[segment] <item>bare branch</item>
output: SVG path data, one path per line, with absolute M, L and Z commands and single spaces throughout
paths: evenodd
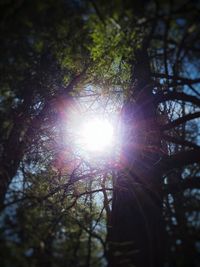
M 199 146 L 196 144 L 192 142 L 185 140 L 181 140 L 175 137 L 169 135 L 163 134 L 163 136 L 162 137 L 167 141 L 177 144 L 190 147 L 195 148 L 200 148 L 200 146 Z
M 169 130 L 178 126 L 181 124 L 186 123 L 186 122 L 200 117 L 200 112 L 196 112 L 196 113 L 189 114 L 184 116 L 169 123 L 165 125 L 161 126 L 161 130 L 164 131 Z
M 193 103 L 194 104 L 198 106 L 200 106 L 200 99 L 194 96 L 183 93 L 173 92 L 160 92 L 155 95 L 154 100 L 153 100 L 156 105 L 162 102 L 172 100 L 180 100 Z

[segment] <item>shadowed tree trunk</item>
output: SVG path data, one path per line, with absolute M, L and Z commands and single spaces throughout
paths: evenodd
M 146 49 L 137 50 L 134 66 L 133 77 L 135 84 L 132 89 L 132 98 L 124 106 L 122 113 L 122 135 L 123 143 L 121 153 L 122 169 L 118 174 L 118 176 L 114 182 L 114 189 L 112 215 L 110 230 L 108 234 L 110 253 L 109 267 L 130 266 L 147 267 L 157 267 L 162 265 L 164 246 L 164 226 L 162 216 L 162 205 L 161 174 L 156 167 L 157 163 L 160 159 L 160 142 L 159 133 L 156 123 L 156 111 L 152 101 L 152 84 L 150 76 L 150 71 Z

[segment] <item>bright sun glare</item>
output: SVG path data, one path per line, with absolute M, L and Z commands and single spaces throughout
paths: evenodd
M 98 152 L 102 152 L 109 148 L 113 145 L 114 137 L 113 132 L 114 132 L 112 124 L 107 120 L 98 118 L 100 119 L 92 119 L 88 121 L 82 123 L 81 127 L 80 128 L 80 143 L 84 150 Z
M 64 121 L 63 122 L 65 126 L 65 139 L 68 144 L 70 139 L 70 145 L 72 153 L 79 158 L 87 159 L 91 162 L 95 161 L 99 159 L 107 159 L 111 157 L 114 158 L 116 155 L 116 147 L 120 147 L 116 144 L 119 142 L 117 127 L 118 129 L 118 117 L 113 102 L 108 105 L 108 101 L 102 100 L 102 104 L 98 98 L 98 101 L 86 97 L 79 99 L 76 103 L 68 104 L 68 109 L 66 113 L 67 115 L 63 117 Z

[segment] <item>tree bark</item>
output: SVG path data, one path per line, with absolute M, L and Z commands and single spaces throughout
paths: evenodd
M 136 52 L 133 74 L 134 85 L 133 88 L 133 94 L 134 100 L 130 100 L 125 104 L 122 114 L 122 143 L 121 158 L 122 168 L 114 182 L 114 188 L 112 210 L 110 230 L 108 234 L 109 246 L 109 267 L 135 266 L 138 267 L 155 267 L 162 266 L 164 247 L 164 225 L 162 215 L 162 191 L 161 174 L 156 167 L 156 163 L 160 158 L 160 147 L 161 145 L 159 131 L 156 122 L 156 110 L 154 106 L 152 93 L 149 62 L 147 52 L 144 48 Z

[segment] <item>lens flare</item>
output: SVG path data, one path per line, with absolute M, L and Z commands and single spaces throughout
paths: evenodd
M 114 133 L 112 124 L 107 120 L 106 119 L 102 119 L 98 118 L 100 119 L 92 119 L 87 121 L 83 123 L 82 124 L 80 128 L 80 143 L 83 148 L 84 149 L 88 151 L 98 152 L 102 152 L 105 151 L 110 148 L 113 144 Z

